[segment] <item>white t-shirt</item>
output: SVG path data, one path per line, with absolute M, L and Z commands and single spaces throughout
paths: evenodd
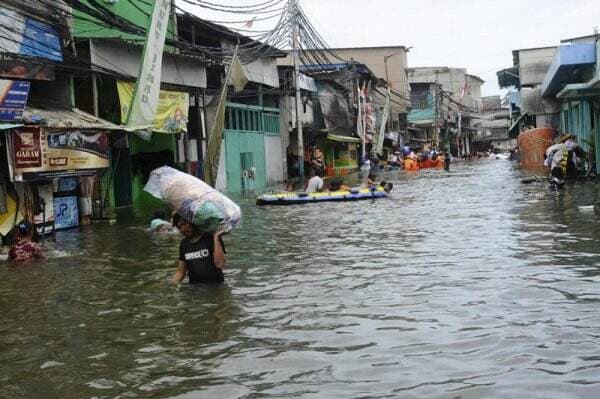
M 318 176 L 313 176 L 309 181 L 306 190 L 307 193 L 311 193 L 320 191 L 323 187 L 323 180 Z

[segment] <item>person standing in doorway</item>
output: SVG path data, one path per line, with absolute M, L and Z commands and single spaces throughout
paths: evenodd
M 315 174 L 320 177 L 322 178 L 325 174 L 325 168 L 326 168 L 324 156 L 320 148 L 316 147 L 311 158 L 311 168 L 315 170 Z
M 172 282 L 179 283 L 187 276 L 190 284 L 206 283 L 204 284 L 217 283 L 224 283 L 223 269 L 226 262 L 225 254 L 226 254 L 221 232 L 209 233 L 203 233 L 199 231 L 197 227 L 183 219 L 180 215 L 176 214 L 173 217 L 173 224 L 181 233 L 184 237 L 180 244 L 178 267 L 176 272 L 172 278 Z

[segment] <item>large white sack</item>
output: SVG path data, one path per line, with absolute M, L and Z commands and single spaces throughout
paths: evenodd
M 233 201 L 198 178 L 170 167 L 165 166 L 152 171 L 144 190 L 155 197 L 164 201 L 184 219 L 194 224 L 201 232 L 228 231 L 237 226 L 241 218 L 241 210 Z

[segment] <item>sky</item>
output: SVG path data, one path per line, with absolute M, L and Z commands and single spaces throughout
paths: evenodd
M 401 45 L 412 47 L 408 55 L 408 67 L 429 66 L 443 66 L 467 68 L 469 73 L 480 77 L 486 82 L 482 87 L 482 96 L 500 94 L 495 71 L 512 66 L 512 50 L 517 49 L 558 45 L 564 39 L 593 34 L 594 28 L 600 26 L 600 1 L 595 0 L 370 0 L 298 0 L 310 20 L 331 47 L 352 47 Z M 259 3 L 259 0 L 221 0 L 220 4 L 242 5 Z M 213 19 L 226 17 L 202 9 L 193 11 L 198 16 Z

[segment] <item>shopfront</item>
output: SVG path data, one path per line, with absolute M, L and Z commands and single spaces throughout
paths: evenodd
M 330 134 L 328 134 L 324 145 L 325 151 L 325 158 L 327 167 L 326 171 L 328 176 L 332 176 L 336 175 L 341 176 L 345 175 L 358 169 L 358 163 L 361 139 L 355 137 Z
M 7 233 L 14 224 L 23 219 L 33 222 L 39 234 L 48 234 L 55 230 L 65 229 L 88 223 L 93 218 L 108 218 L 108 196 L 102 180 L 110 179 L 109 169 L 110 161 L 110 133 L 120 127 L 77 110 L 65 109 L 57 110 L 27 108 L 23 115 L 23 126 L 16 125 L 6 130 L 3 137 L 6 150 L 6 159 L 3 161 L 6 177 L 3 189 L 7 212 L 3 213 L 1 222 L 6 224 L 3 235 Z

